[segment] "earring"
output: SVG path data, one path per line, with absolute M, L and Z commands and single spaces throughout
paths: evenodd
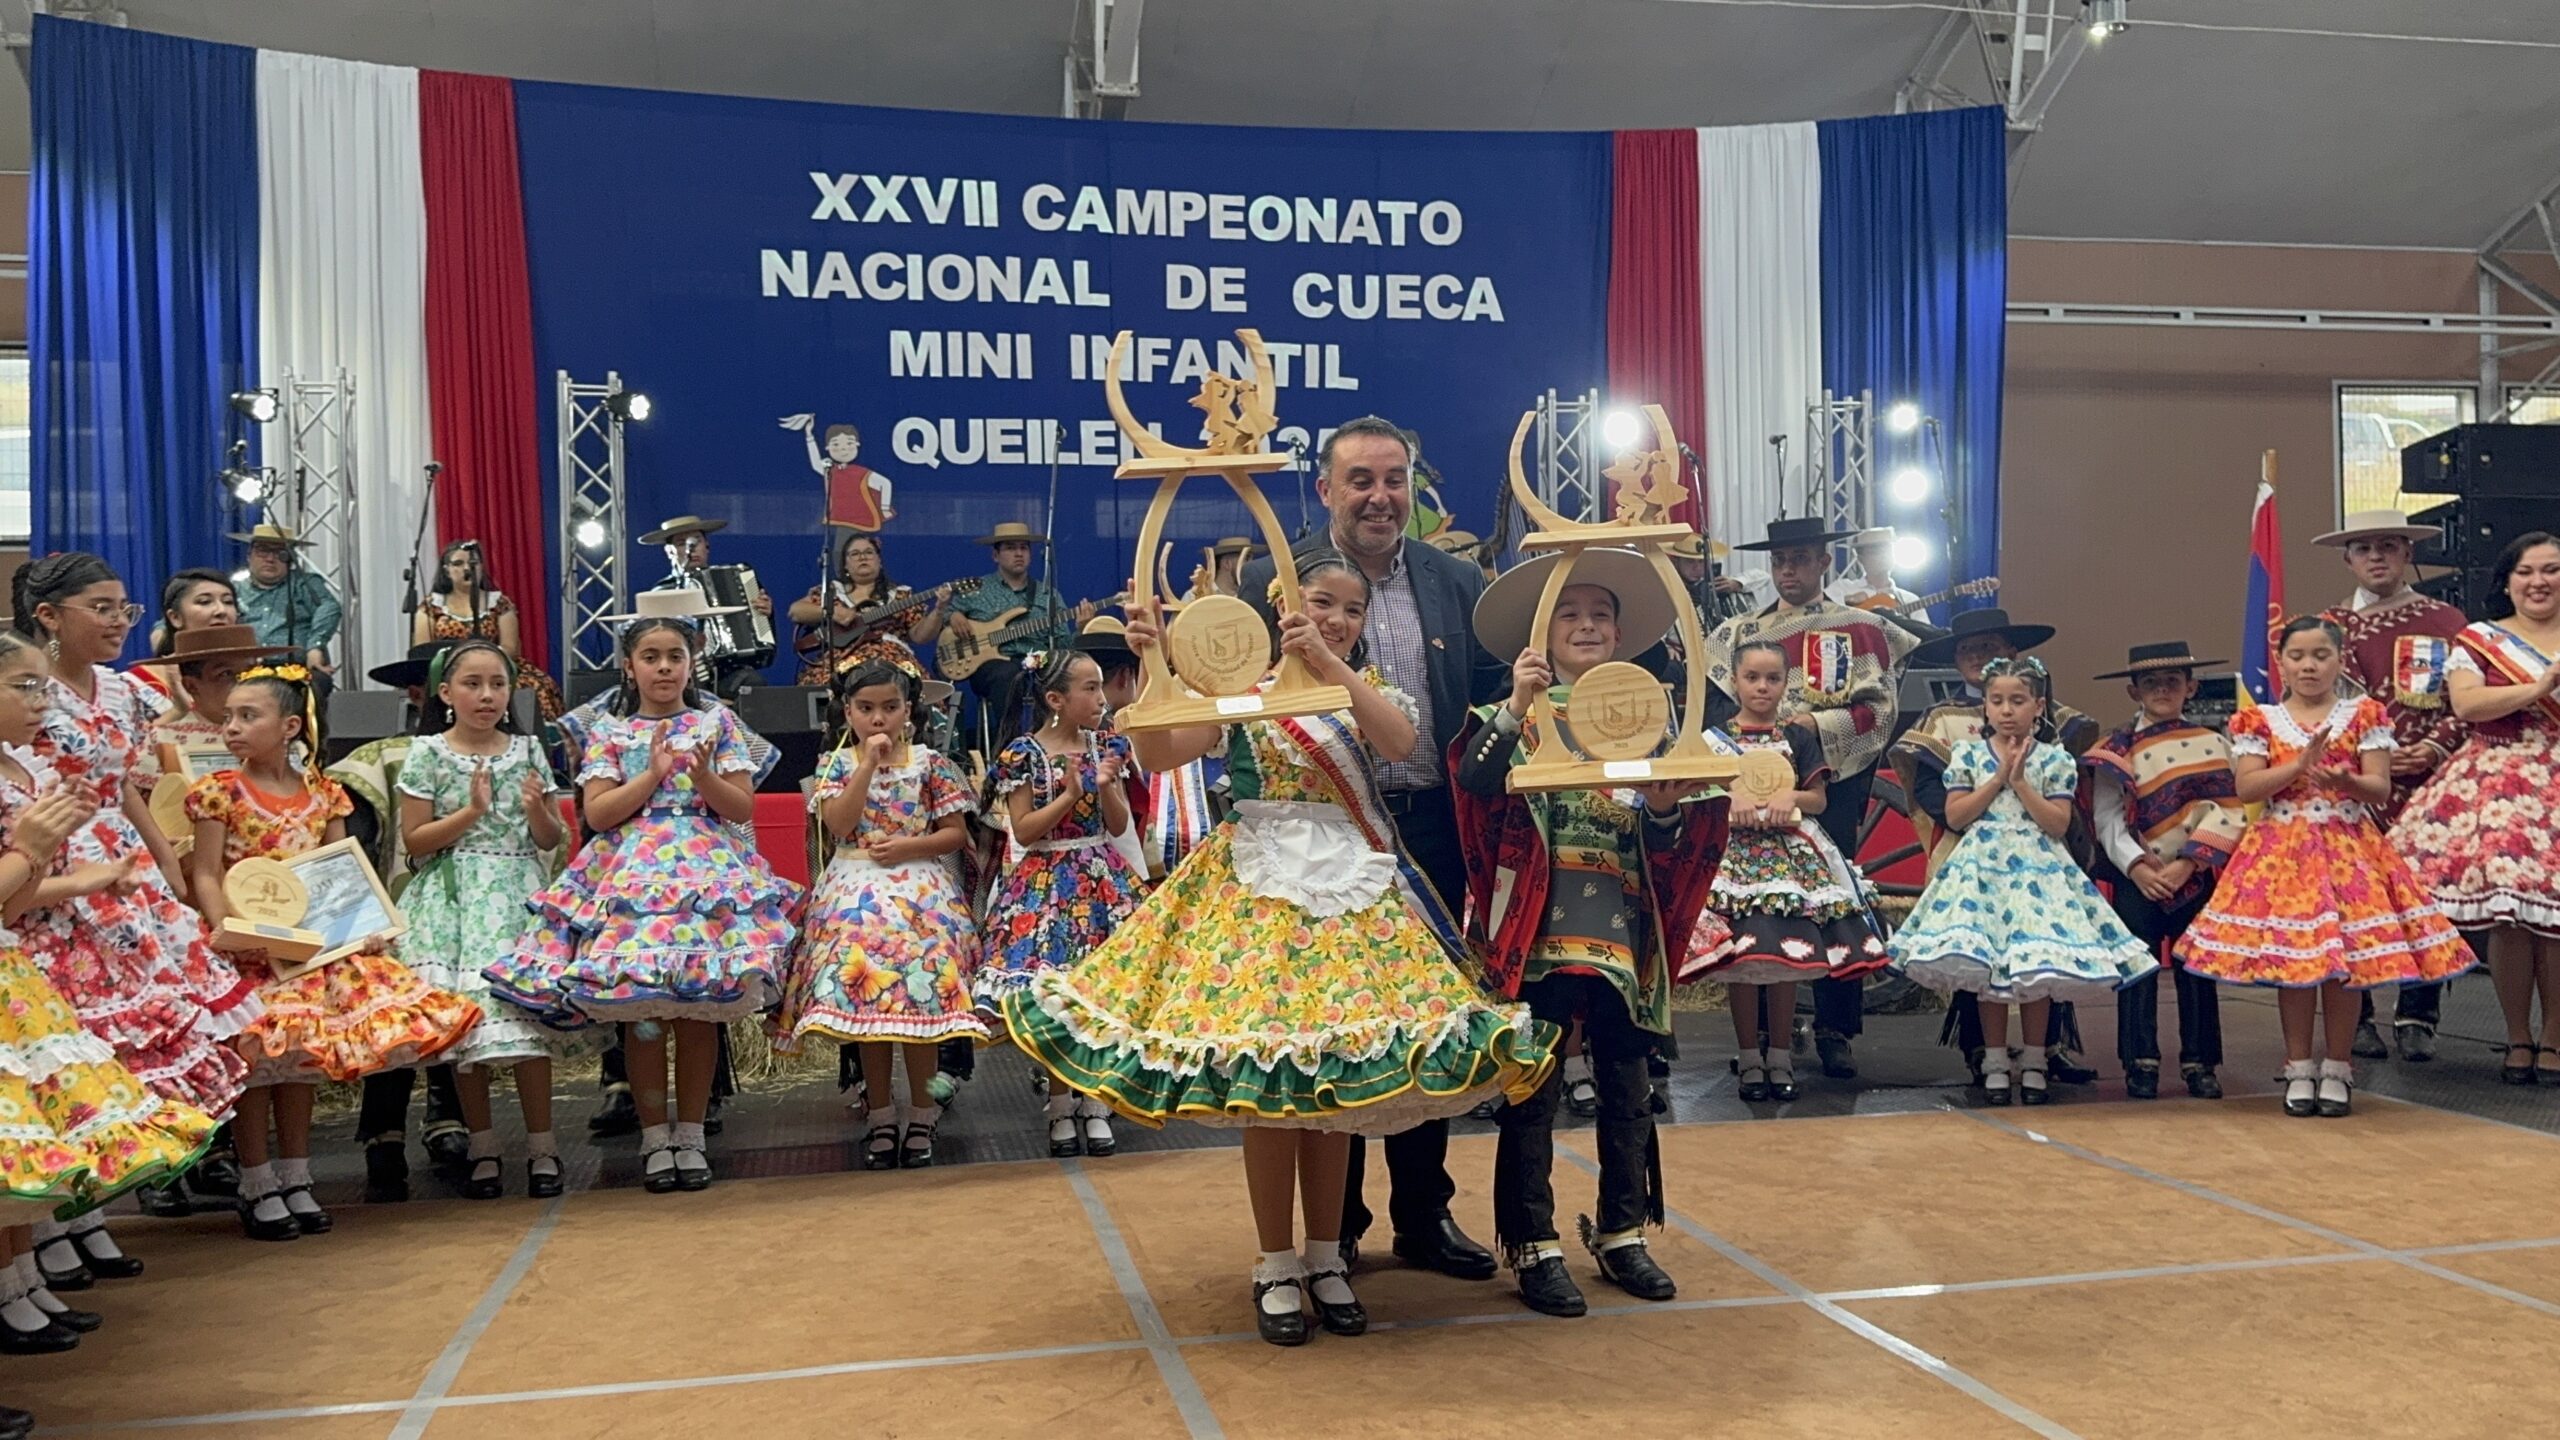
M 58 663 L 61 657 L 61 648 L 58 635 L 49 635 L 45 647 L 46 652 L 49 662 Z

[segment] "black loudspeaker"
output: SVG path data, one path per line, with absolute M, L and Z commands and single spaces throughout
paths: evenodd
M 796 792 L 802 779 L 814 773 L 832 721 L 832 696 L 826 687 L 749 685 L 740 690 L 733 703 L 741 721 L 776 747 L 779 759 L 758 789 L 766 793 Z
M 2415 494 L 2560 499 L 2560 425 L 2480 424 L 2458 426 L 2402 449 L 2402 491 Z
M 566 703 L 573 709 L 618 686 L 621 678 L 618 669 L 575 669 L 570 672 L 565 691 Z
M 2442 567 L 2445 572 L 2420 583 L 2420 589 L 2477 617 L 2485 614 L 2485 602 L 2503 587 L 2504 577 L 2495 570 L 2498 558 L 2511 541 L 2528 531 L 2560 529 L 2560 487 L 2547 497 L 2517 497 L 2474 494 L 2412 514 L 2412 523 L 2440 527 L 2444 538 L 2417 546 L 2416 557 L 2422 566 Z
M 325 709 L 325 734 L 324 757 L 327 763 L 334 763 L 366 742 L 409 732 L 415 722 L 405 692 L 389 690 L 334 690 L 327 698 Z

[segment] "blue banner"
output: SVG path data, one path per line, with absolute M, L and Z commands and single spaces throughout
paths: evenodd
M 1187 406 L 1207 369 L 1243 373 L 1233 331 L 1258 328 L 1279 366 L 1275 450 L 1303 445 L 1307 469 L 1266 477 L 1284 525 L 1324 523 L 1314 497 L 1314 456 L 1331 427 L 1374 412 L 1418 432 L 1458 525 L 1486 532 L 1517 417 L 1549 388 L 1576 394 L 1604 377 L 1610 144 L 1608 135 L 1313 131 L 987 117 L 540 84 L 516 86 L 539 373 L 596 382 L 615 370 L 656 409 L 625 432 L 632 535 L 681 512 L 725 520 L 713 561 L 752 564 L 780 602 L 816 583 L 832 475 L 838 509 L 881 524 L 890 574 L 918 587 L 991 568 L 975 538 L 1005 520 L 1053 530 L 1055 577 L 1069 601 L 1115 592 L 1128 575 L 1151 484 L 1112 478 L 1123 455 L 1099 379 L 1112 334 L 1137 335 L 1125 389 L 1133 411 L 1176 443 L 1195 443 L 1201 414 Z M 1213 480 L 1187 487 L 1171 529 L 1177 587 L 1213 537 L 1249 531 L 1243 509 Z M 633 553 L 635 586 L 664 574 L 662 556 Z

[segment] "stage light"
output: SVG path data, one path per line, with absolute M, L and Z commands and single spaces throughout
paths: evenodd
M 1927 541 L 1917 536 L 1905 536 L 1897 537 L 1891 551 L 1891 563 L 1895 573 L 1908 573 L 1916 571 L 1929 562 L 1931 552 Z
M 578 520 L 573 531 L 574 538 L 581 547 L 591 551 L 600 550 L 604 547 L 607 537 L 605 527 L 599 518 L 589 515 Z
M 652 403 L 646 394 L 624 390 L 617 390 L 607 395 L 604 404 L 616 419 L 625 422 L 646 422 L 652 411 Z
M 1926 468 L 1917 464 L 1909 464 L 1896 469 L 1888 479 L 1889 497 L 1897 504 L 1906 506 L 1917 505 L 1927 499 L 1933 487 L 1933 478 Z
M 229 394 L 228 403 L 238 414 L 255 423 L 263 424 L 274 421 L 280 412 L 280 404 L 277 391 L 270 387 Z
M 1642 429 L 1642 422 L 1634 410 L 1616 409 L 1605 413 L 1602 419 L 1602 436 L 1605 443 L 1614 450 L 1623 451 L 1635 446 Z
M 1890 433 L 1897 435 L 1908 435 L 1920 425 L 1922 418 L 1921 411 L 1915 403 L 1908 400 L 1894 403 L 1888 407 L 1885 417 L 1886 427 Z
M 240 470 L 227 473 L 226 478 L 232 498 L 242 505 L 258 505 L 265 497 L 265 478 L 256 471 Z
M 2084 0 L 2084 14 L 2089 25 L 2091 40 L 2102 40 L 2126 27 L 2126 0 Z

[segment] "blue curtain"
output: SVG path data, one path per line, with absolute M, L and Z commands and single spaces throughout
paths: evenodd
M 33 142 L 29 261 L 32 394 L 31 510 L 34 552 L 85 550 L 102 554 L 147 604 L 167 574 L 189 564 L 228 564 L 222 497 L 216 479 L 232 436 L 226 397 L 256 374 L 259 238 L 254 50 L 37 16 L 31 74 Z
M 1982 108 L 1820 123 L 1824 379 L 1837 395 L 1871 391 L 1879 412 L 1875 474 L 1879 520 L 1931 540 L 1932 564 L 1903 582 L 1920 591 L 1997 572 L 1999 552 L 1999 457 L 2004 356 L 2007 233 L 2005 121 L 2001 109 Z M 1920 506 L 1897 506 L 1884 485 L 1895 469 L 1912 462 L 1926 466 L 1948 487 Z M 1890 435 L 1881 420 L 1886 407 L 1907 399 L 1937 423 L 1903 436 Z M 1940 498 L 1956 496 L 1957 540 L 1949 558 Z

